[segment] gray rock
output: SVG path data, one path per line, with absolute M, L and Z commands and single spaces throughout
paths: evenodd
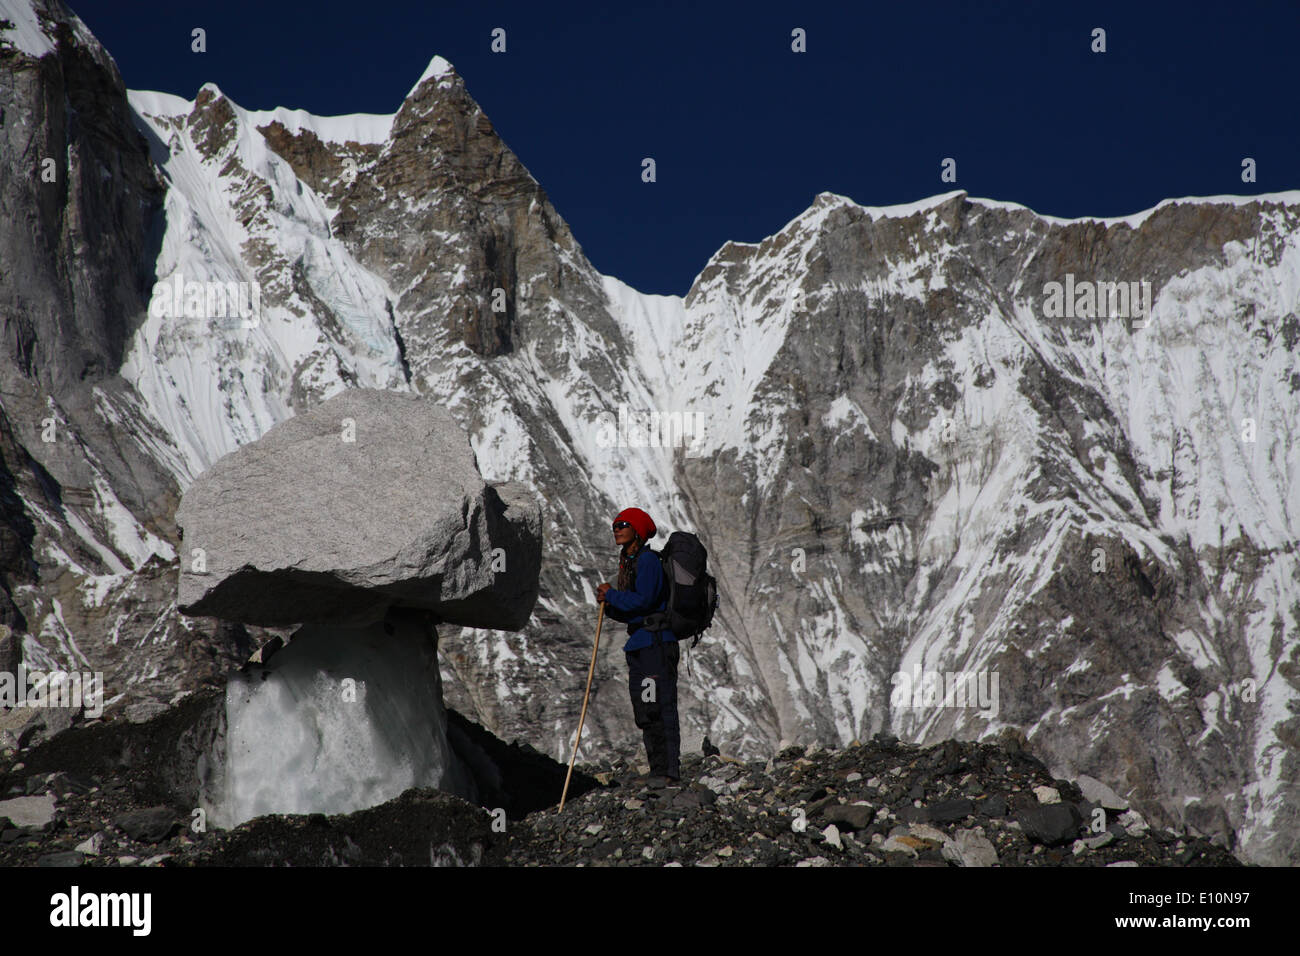
M 880 849 L 885 852 L 902 853 L 910 857 L 917 857 L 917 850 L 915 846 L 911 845 L 908 841 L 916 842 L 915 839 L 907 836 L 891 836 L 881 844 Z
M 488 485 L 482 480 L 466 436 L 447 410 L 414 394 L 353 388 L 270 429 L 264 436 L 217 461 L 188 488 L 177 513 L 188 558 L 182 564 L 178 599 L 183 613 L 265 625 L 378 618 L 390 604 L 426 610 L 448 624 L 516 630 L 527 623 L 537 597 L 541 518 L 539 503 L 518 484 Z M 193 549 L 202 549 L 205 568 L 194 570 Z
M 730 794 L 736 792 L 739 788 L 724 777 L 720 775 L 705 775 L 700 778 L 699 782 L 703 785 L 709 788 L 714 792 L 720 794 Z
M 103 832 L 98 832 L 75 847 L 75 850 L 80 853 L 91 856 L 98 856 L 102 851 L 105 835 Z
M 81 852 L 73 850 L 46 854 L 39 857 L 36 866 L 41 867 L 80 867 L 85 859 Z
M 1126 828 L 1130 835 L 1139 835 L 1147 830 L 1148 827 L 1143 817 L 1135 811 L 1130 809 L 1124 812 L 1119 818 L 1117 822 Z
M 913 823 L 906 827 L 907 834 L 916 838 L 930 841 L 940 846 L 948 840 L 947 835 L 937 828 L 925 824 Z M 896 835 L 892 831 L 890 835 Z
M 995 847 L 981 832 L 970 829 L 958 829 L 952 838 L 943 844 L 942 853 L 943 857 L 963 867 L 988 867 L 997 865 L 999 861 Z
M 823 836 L 827 844 L 837 849 L 843 849 L 843 845 L 840 836 L 840 831 L 833 823 L 823 830 Z
M 1076 781 L 1085 799 L 1108 810 L 1121 811 L 1128 810 L 1130 806 L 1129 802 L 1117 794 L 1110 787 L 1093 777 L 1086 774 L 1080 774 Z
M 15 708 L 6 712 L 0 712 L 0 736 L 17 748 L 32 748 L 71 727 L 80 709 L 55 706 Z
M 37 796 L 22 796 L 6 800 L 0 800 L 0 817 L 7 817 L 17 827 L 42 827 L 53 819 L 55 807 L 54 797 L 50 793 Z
M 274 654 L 283 648 L 284 644 L 283 638 L 279 636 L 275 636 L 261 646 L 250 658 L 250 662 L 262 664 L 268 663 Z
M 155 699 L 144 699 L 132 703 L 124 707 L 124 716 L 133 723 L 144 723 L 163 713 L 169 708 L 165 702 Z

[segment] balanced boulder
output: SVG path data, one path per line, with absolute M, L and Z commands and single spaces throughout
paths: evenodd
M 185 614 L 267 626 L 374 618 L 393 606 L 430 611 L 439 622 L 486 628 L 519 629 L 527 622 L 536 601 L 541 553 L 541 505 L 523 484 L 487 484 L 481 476 L 466 435 L 445 408 L 411 393 L 352 388 L 270 429 L 266 434 L 217 461 L 185 491 L 176 518 L 183 535 L 178 604 Z

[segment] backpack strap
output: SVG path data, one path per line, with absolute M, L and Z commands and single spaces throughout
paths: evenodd
M 646 615 L 643 619 L 642 627 L 656 633 L 656 643 L 659 639 L 658 632 L 670 628 L 670 613 L 676 594 L 676 583 L 664 557 L 664 551 L 655 552 L 661 563 L 669 582 L 667 601 L 665 610 Z

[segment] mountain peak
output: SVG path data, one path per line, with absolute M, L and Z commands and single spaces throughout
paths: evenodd
M 224 99 L 228 101 L 229 99 L 220 89 L 215 82 L 204 82 L 196 94 L 194 102 L 196 107 L 203 107 L 207 105 L 211 102 Z
M 455 71 L 451 63 L 440 55 L 434 55 L 420 77 L 406 95 L 404 101 L 414 95 L 427 80 L 439 80 L 447 76 L 454 75 Z
M 909 203 L 881 206 L 864 206 L 849 197 L 828 191 L 823 191 L 817 194 L 812 203 L 796 220 L 816 219 L 820 222 L 820 217 L 829 209 L 847 205 L 863 210 L 873 219 L 886 218 L 905 218 L 914 214 L 943 205 L 955 199 L 967 199 L 966 190 L 956 190 L 947 193 L 934 195 Z

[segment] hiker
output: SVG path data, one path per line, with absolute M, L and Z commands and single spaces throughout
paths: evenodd
M 629 670 L 629 688 L 636 724 L 642 730 L 651 776 L 645 781 L 653 786 L 674 786 L 680 782 L 680 731 L 677 707 L 678 638 L 671 629 L 654 630 L 646 625 L 646 616 L 666 611 L 668 586 L 659 557 L 646 543 L 658 532 L 651 517 L 639 508 L 621 510 L 613 522 L 614 541 L 622 547 L 616 588 L 604 582 L 597 589 L 597 601 L 606 604 L 606 613 L 615 620 L 627 624 L 629 636 L 624 648 Z

